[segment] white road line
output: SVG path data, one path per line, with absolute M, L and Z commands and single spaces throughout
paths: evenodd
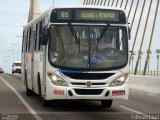
M 7 80 L 3 79 L 0 75 L 1 80 L 14 92 L 21 101 L 26 107 L 29 111 L 34 117 L 36 120 L 42 120 L 35 110 L 29 105 L 17 91 L 7 82 L 5 81 Z
M 127 110 L 131 111 L 138 114 L 145 114 L 143 113 L 138 111 L 127 107 L 121 105 L 120 107 Z

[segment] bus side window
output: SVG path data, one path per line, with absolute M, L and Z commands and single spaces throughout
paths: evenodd
M 42 22 L 43 24 L 42 20 L 39 25 L 39 44 L 38 49 L 39 51 L 42 50 L 42 44 L 41 46 L 40 42 L 42 38 Z
M 32 32 L 32 28 L 29 29 L 29 33 L 28 46 L 28 50 L 30 53 L 31 49 L 31 40 Z
M 25 38 L 26 46 L 26 52 L 28 52 L 28 31 L 27 29 L 26 40 Z
M 37 50 L 37 46 L 38 36 L 38 24 L 36 24 L 36 28 L 35 37 L 35 44 L 34 48 L 35 46 L 34 50 L 36 51 Z

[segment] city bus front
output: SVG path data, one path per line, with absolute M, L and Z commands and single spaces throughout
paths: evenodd
M 56 9 L 52 11 L 51 19 L 52 25 L 51 23 L 49 30 L 48 56 L 47 75 L 46 91 L 47 93 L 46 97 L 48 100 L 55 99 L 74 99 L 101 100 L 102 105 L 107 107 L 111 106 L 112 100 L 115 99 L 121 99 L 128 100 L 128 64 L 127 66 L 128 58 L 128 31 L 127 24 L 124 12 L 116 10 L 92 9 Z

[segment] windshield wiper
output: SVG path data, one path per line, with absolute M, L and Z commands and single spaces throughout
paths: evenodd
M 100 42 L 106 32 L 110 25 L 111 24 L 107 24 L 104 28 L 100 34 L 100 36 L 101 37 L 97 38 L 97 43 Z
M 75 31 L 72 25 L 71 24 L 67 24 L 69 25 L 69 28 L 72 34 L 75 39 L 75 42 L 78 44 L 80 40 L 77 36 Z

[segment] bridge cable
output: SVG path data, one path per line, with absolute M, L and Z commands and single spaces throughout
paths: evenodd
M 121 9 L 124 1 L 125 0 L 122 0 L 120 6 Z
M 137 11 L 139 3 L 139 0 L 137 0 L 136 8 L 135 9 L 134 14 L 131 25 L 131 32 L 132 30 L 133 24 L 135 20 L 135 18 Z
M 99 4 L 100 0 L 98 0 L 97 5 Z
M 94 5 L 96 5 L 96 0 L 94 1 Z
M 106 1 L 108 0 L 105 0 L 103 6 L 107 5 L 106 4 Z
M 115 7 L 119 6 L 118 5 L 119 0 L 117 0 Z
M 101 0 L 100 6 L 102 6 L 103 0 Z
M 114 1 L 115 0 L 112 0 L 111 7 L 113 7 Z
M 155 25 L 157 19 L 157 15 L 159 6 L 159 0 L 157 0 L 157 5 L 156 3 L 157 7 L 156 5 L 156 10 L 155 14 L 154 19 L 152 30 L 149 43 L 147 55 L 144 68 L 144 75 L 146 75 L 146 74 L 147 64 L 148 66 L 148 75 L 149 73 L 149 69 L 150 55 L 150 51 L 149 53 L 150 50 L 153 38 L 153 36 Z
M 94 0 L 92 0 L 91 3 L 92 6 L 94 2 Z
M 148 23 L 150 10 L 151 10 L 152 0 L 151 0 L 148 11 L 146 20 L 145 24 L 145 28 L 144 28 L 142 37 L 140 45 L 139 52 L 143 51 L 142 50 L 142 47 L 145 35 L 146 31 L 146 28 Z M 135 74 L 137 74 L 137 71 L 139 62 L 139 60 L 141 65 L 141 63 L 140 59 L 141 61 L 141 56 L 142 55 L 138 54 L 138 58 L 137 59 L 135 68 L 134 73 Z M 144 9 L 144 5 L 146 4 L 146 0 L 144 0 L 144 1 L 141 14 L 140 17 L 140 21 L 141 21 Z M 136 34 L 135 39 L 137 39 L 138 30 L 137 32 L 136 30 Z M 133 54 L 131 54 L 130 58 L 131 57 L 132 57 Z M 139 25 L 141 23 L 138 23 L 138 27 Z M 133 48 L 133 51 L 132 52 L 135 50 Z
M 132 0 L 131 4 L 128 15 L 127 19 L 129 19 L 132 8 L 134 0 Z
M 110 2 L 110 0 L 109 0 L 107 6 L 109 6 Z
M 124 10 L 126 10 L 128 4 L 128 0 L 126 0 L 126 4 L 125 5 Z

